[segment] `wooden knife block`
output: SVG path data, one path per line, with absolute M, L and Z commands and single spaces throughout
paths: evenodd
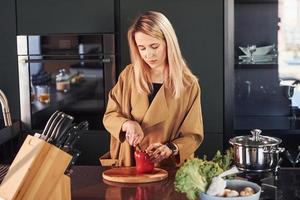
M 70 177 L 63 175 L 72 158 L 72 156 L 53 145 L 50 144 L 36 137 L 28 135 L 19 151 L 9 169 L 0 187 L 0 197 L 6 200 L 17 200 L 21 199 L 28 200 L 41 200 L 45 199 L 66 200 L 71 199 L 71 184 Z

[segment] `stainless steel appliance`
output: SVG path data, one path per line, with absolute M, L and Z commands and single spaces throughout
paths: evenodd
M 51 34 L 49 35 L 23 35 L 17 36 L 18 56 L 19 81 L 21 109 L 21 119 L 23 123 L 23 130 L 37 129 L 41 130 L 44 126 L 46 121 L 55 110 L 60 110 L 69 114 L 79 121 L 88 120 L 91 130 L 99 130 L 103 129 L 102 120 L 108 93 L 114 84 L 116 75 L 115 68 L 115 38 L 114 34 Z M 69 85 L 59 85 L 62 86 L 68 86 L 68 90 L 60 90 L 56 82 L 59 72 L 63 70 L 66 72 L 70 80 L 65 80 Z M 41 96 L 36 89 L 43 87 L 48 89 L 47 95 Z
M 273 137 L 261 135 L 261 130 L 255 129 L 251 131 L 252 135 L 238 136 L 233 138 L 229 141 L 232 146 L 233 144 L 234 151 L 234 155 L 235 163 L 238 168 L 243 171 L 254 172 L 259 172 L 272 171 L 277 172 L 280 161 L 279 153 L 282 153 L 285 149 L 278 146 L 282 141 L 281 139 Z

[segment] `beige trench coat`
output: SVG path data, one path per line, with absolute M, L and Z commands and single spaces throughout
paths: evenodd
M 159 164 L 162 166 L 179 166 L 187 159 L 193 157 L 195 151 L 199 146 L 203 140 L 203 127 L 200 98 L 200 88 L 197 80 L 189 78 L 191 84 L 187 85 L 184 91 L 178 99 L 173 98 L 170 91 L 165 88 L 163 84 L 150 105 L 146 94 L 138 93 L 135 87 L 133 65 L 128 65 L 120 75 L 117 83 L 110 92 L 107 108 L 103 120 L 104 126 L 111 135 L 110 148 L 110 152 L 99 158 L 102 165 L 133 166 L 133 154 L 132 149 L 129 144 L 125 139 L 125 133 L 121 131 L 122 124 L 128 120 L 135 120 L 140 124 L 144 133 L 144 138 L 140 145 L 142 149 L 146 149 L 150 144 L 158 142 L 162 143 L 171 142 L 175 143 L 179 149 L 179 155 L 166 159 Z

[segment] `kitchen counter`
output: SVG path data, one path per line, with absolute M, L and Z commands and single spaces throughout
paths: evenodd
M 71 180 L 72 200 L 147 200 L 185 200 L 187 199 L 185 195 L 177 192 L 174 189 L 174 178 L 176 171 L 175 169 L 166 169 L 169 173 L 169 177 L 163 181 L 141 184 L 126 184 L 109 182 L 102 179 L 102 173 L 106 168 L 99 166 L 74 166 L 72 175 L 71 176 Z M 260 183 L 264 191 L 261 196 L 261 200 L 300 200 L 300 168 L 282 168 L 279 173 L 278 181 L 272 176 L 262 180 Z M 0 171 L 2 175 L 0 178 L 0 183 L 4 175 L 8 169 L 8 166 L 0 166 Z
M 174 178 L 176 171 L 175 169 L 166 169 L 169 173 L 169 177 L 163 181 L 143 184 L 125 184 L 109 182 L 102 179 L 102 172 L 106 169 L 99 166 L 75 166 L 71 176 L 72 180 L 72 199 L 77 200 L 89 200 L 93 199 L 112 200 L 119 200 L 117 199 L 126 200 L 159 200 L 163 199 L 170 200 L 183 200 L 187 199 L 184 194 L 176 192 L 174 188 Z M 273 177 L 266 179 L 267 180 L 262 182 L 267 185 L 276 185 L 277 189 L 273 186 L 267 188 L 263 187 L 267 192 L 261 196 L 261 200 L 273 199 L 276 200 L 295 200 L 300 199 L 300 168 L 282 168 L 279 173 L 278 181 Z
M 179 193 L 175 191 L 174 186 L 174 178 L 176 171 L 175 169 L 168 169 L 169 177 L 166 179 L 158 182 L 139 184 L 132 184 L 116 183 L 107 181 L 102 179 L 102 173 L 106 168 L 95 166 L 75 166 L 73 172 L 71 176 L 72 184 L 72 200 L 88 200 L 93 199 L 112 200 L 116 200 L 120 199 L 125 200 L 157 200 L 163 199 L 170 200 L 178 200 L 187 199 L 184 194 Z

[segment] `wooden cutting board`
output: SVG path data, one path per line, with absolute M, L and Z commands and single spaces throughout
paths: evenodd
M 103 172 L 102 177 L 106 180 L 115 182 L 126 183 L 146 183 L 164 180 L 164 179 L 168 177 L 168 172 L 162 169 L 158 168 L 154 168 L 154 169 L 153 173 L 137 174 L 136 172 L 136 168 L 134 167 L 117 167 L 119 168 L 114 168 L 107 170 Z

